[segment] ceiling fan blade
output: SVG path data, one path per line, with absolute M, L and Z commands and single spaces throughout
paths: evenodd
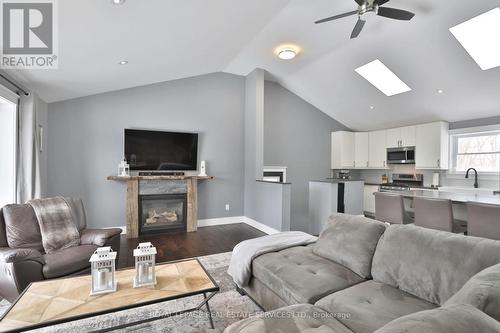
M 374 0 L 374 4 L 375 3 L 380 6 L 390 1 L 391 0 Z
M 359 17 L 358 20 L 351 34 L 351 39 L 358 37 L 358 36 L 362 30 L 366 21 L 362 20 Z
M 379 7 L 378 10 L 377 15 L 393 19 L 402 20 L 411 20 L 414 16 L 415 14 L 411 12 L 399 9 L 392 8 L 388 7 Z
M 323 19 L 316 21 L 315 24 L 318 24 L 334 20 L 345 17 L 357 14 L 359 12 L 356 10 L 354 11 L 353 11 L 341 14 Z
M 365 2 L 365 0 L 353 0 L 360 6 L 362 6 Z

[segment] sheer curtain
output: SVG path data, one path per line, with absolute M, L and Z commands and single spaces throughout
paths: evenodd
M 17 177 L 16 198 L 18 203 L 23 203 L 31 199 L 40 198 L 41 194 L 40 154 L 40 137 L 38 132 L 37 109 L 36 97 L 32 92 L 29 96 L 21 95 L 18 110 L 18 133 L 17 156 Z

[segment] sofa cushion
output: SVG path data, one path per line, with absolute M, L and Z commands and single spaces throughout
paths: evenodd
M 94 245 L 79 245 L 81 246 L 72 247 L 43 255 L 46 263 L 43 267 L 43 274 L 47 279 L 60 277 L 81 271 L 89 267 L 90 267 L 89 259 L 98 247 Z
M 223 333 L 262 333 L 283 332 L 290 333 L 294 332 L 315 333 L 353 333 L 330 314 L 309 304 L 300 304 L 279 309 L 274 311 L 268 312 L 264 315 L 257 316 L 246 319 L 233 324 L 225 329 Z
M 306 303 L 312 303 L 324 296 L 332 292 L 343 289 L 352 285 L 362 282 L 364 279 L 348 269 L 347 268 L 314 254 L 312 250 L 312 246 L 300 246 L 287 249 L 277 252 L 268 253 L 258 257 L 253 261 L 252 268 L 254 276 L 289 304 Z
M 86 228 L 86 215 L 83 203 L 84 202 L 80 199 L 65 197 L 64 199 L 70 207 L 73 219 L 77 227 L 78 231 L 82 232 L 81 231 Z
M 375 332 L 376 333 L 464 333 L 496 333 L 500 332 L 500 323 L 479 310 L 469 305 L 451 305 L 453 306 L 442 307 L 432 310 L 420 312 L 399 318 L 388 324 Z
M 482 270 L 500 262 L 500 241 L 479 238 L 461 235 L 409 225 L 391 225 L 381 238 L 378 245 L 373 259 L 372 272 L 374 280 L 388 284 L 435 304 L 442 304 L 454 294 L 473 276 Z
M 385 224 L 365 217 L 342 214 L 335 214 L 330 217 L 329 222 L 320 235 L 313 251 L 316 254 L 340 264 L 348 268 L 357 274 L 365 278 L 371 278 L 371 271 L 372 259 L 378 242 L 386 228 Z
M 29 204 L 12 204 L 4 207 L 3 211 L 5 223 L 7 241 L 10 248 L 32 248 L 43 252 L 42 239 L 38 222 L 33 209 Z
M 437 306 L 424 300 L 417 298 L 394 287 L 370 280 L 341 291 L 332 294 L 318 301 L 315 305 L 331 313 L 348 313 L 350 316 L 338 319 L 346 326 L 357 333 L 371 333 L 395 319 L 405 315 L 424 310 L 435 308 Z
M 500 264 L 497 264 L 480 272 L 474 276 L 454 295 L 446 301 L 445 306 L 456 304 L 469 304 L 484 312 L 498 321 L 500 321 Z

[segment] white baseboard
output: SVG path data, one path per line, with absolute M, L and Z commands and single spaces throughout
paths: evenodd
M 221 225 L 233 224 L 244 223 L 244 217 L 242 216 L 236 216 L 232 217 L 216 218 L 208 219 L 204 219 L 198 220 L 198 227 L 203 227 Z
M 267 234 L 274 234 L 279 233 L 281 232 L 277 230 L 261 223 L 252 219 L 247 217 L 243 217 L 243 223 L 245 223 Z
M 105 227 L 105 229 L 118 228 L 122 229 L 121 235 L 125 235 L 127 233 L 126 230 L 127 232 L 127 227 L 125 226 L 119 226 L 115 227 Z
M 208 219 L 204 219 L 198 220 L 198 227 L 204 227 L 222 225 L 235 224 L 244 223 L 261 231 L 267 234 L 275 234 L 281 232 L 277 230 L 245 216 L 236 216 L 232 217 L 216 218 Z M 122 229 L 122 234 L 126 234 L 127 228 L 125 226 L 114 227 Z

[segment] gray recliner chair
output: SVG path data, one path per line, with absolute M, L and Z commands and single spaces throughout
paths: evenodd
M 98 247 L 105 246 L 110 246 L 119 253 L 120 247 L 120 237 L 121 229 L 117 228 L 107 229 L 87 229 L 84 210 L 81 200 L 70 199 L 71 207 L 75 214 L 80 235 L 80 245 L 47 254 L 43 248 L 39 225 L 33 209 L 29 204 L 18 204 L 8 205 L 0 209 L 0 296 L 11 302 L 15 300 L 24 289 L 32 282 L 68 276 L 86 274 L 90 272 L 89 258 Z

